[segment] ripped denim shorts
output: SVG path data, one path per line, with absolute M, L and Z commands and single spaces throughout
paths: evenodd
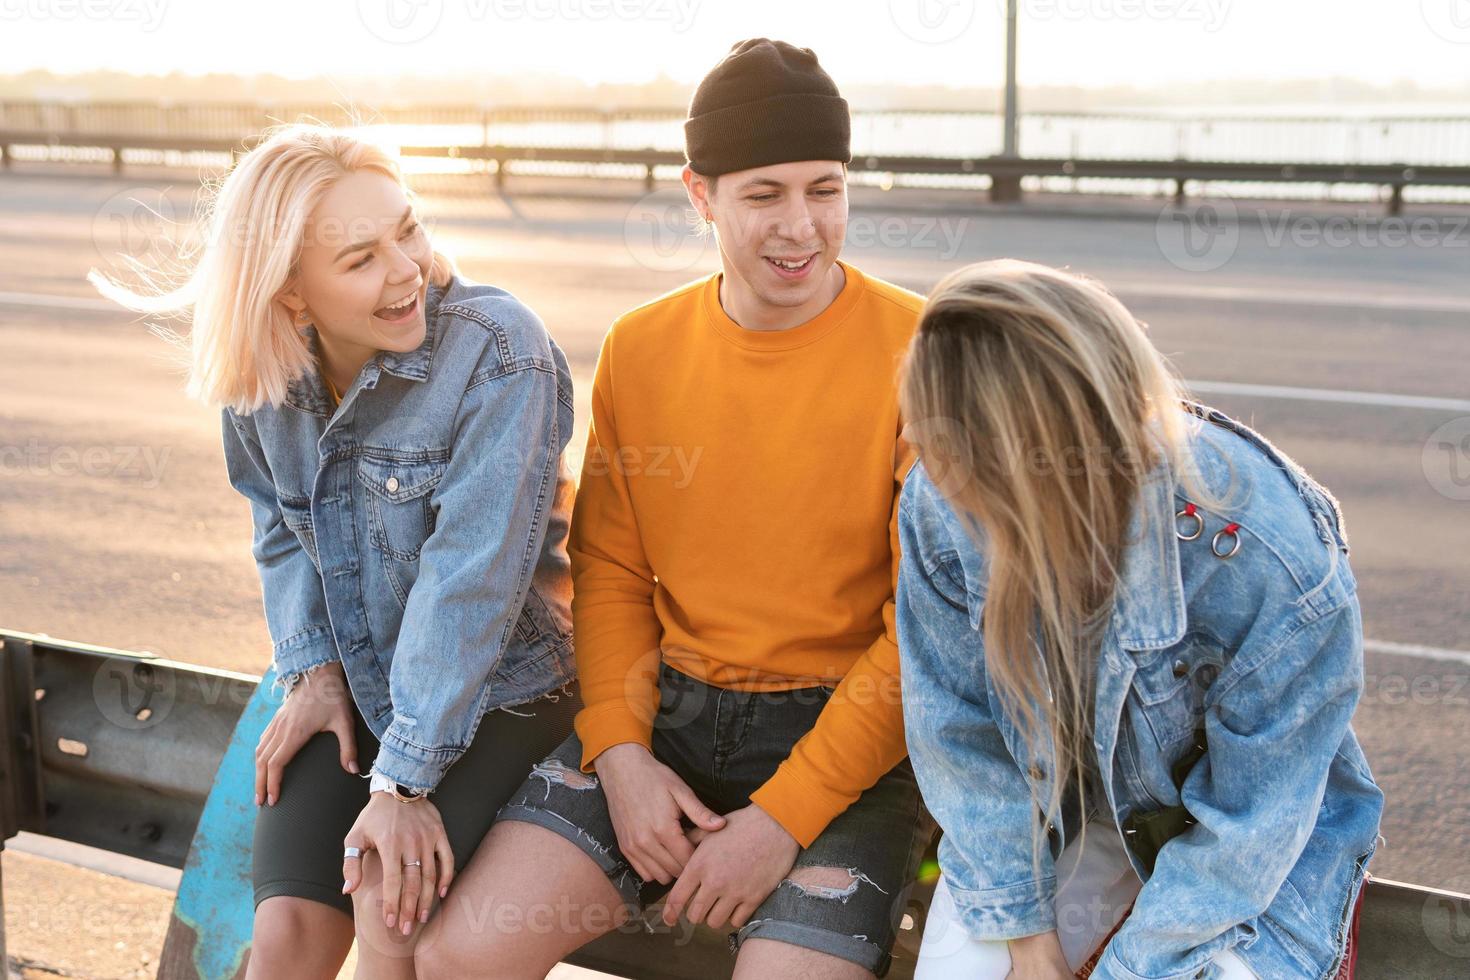
M 907 759 L 879 779 L 799 854 L 792 870 L 743 927 L 728 934 L 732 955 L 748 937 L 780 941 L 851 960 L 881 977 L 888 971 L 891 949 L 922 859 L 935 833 L 935 823 L 925 808 Z M 655 757 L 670 767 L 716 812 L 726 814 L 750 804 L 749 796 L 771 776 L 799 739 L 812 727 L 834 689 L 820 686 L 773 692 L 740 691 L 708 685 L 665 664 L 660 673 L 661 700 L 651 742 Z M 496 820 L 519 820 L 540 825 L 571 841 L 598 863 L 635 914 L 663 896 L 672 887 L 641 880 L 621 854 L 603 791 L 596 776 L 580 772 L 582 745 L 575 732 L 535 768 L 499 812 Z M 831 882 L 798 884 L 813 877 L 809 869 L 822 869 Z

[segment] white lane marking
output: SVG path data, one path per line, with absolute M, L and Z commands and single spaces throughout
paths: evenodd
M 1331 403 L 1340 403 L 1453 412 L 1470 412 L 1470 400 L 1382 393 L 1210 381 L 1188 382 L 1189 389 L 1202 393 L 1263 397 Z M 112 302 L 99 298 L 73 297 L 0 291 L 0 304 L 39 307 L 47 307 L 117 312 L 121 314 L 127 312 Z
M 1174 285 L 1110 279 L 1106 282 L 1112 291 L 1128 299 L 1183 299 L 1225 302 L 1253 302 L 1296 307 L 1339 307 L 1416 312 L 1456 314 L 1470 313 L 1470 300 L 1453 297 L 1436 297 L 1405 294 L 1384 294 L 1366 295 L 1344 291 L 1332 292 L 1305 289 L 1214 286 L 1191 284 Z
M 1411 657 L 1454 663 L 1470 666 L 1470 651 L 1463 651 L 1384 641 L 1364 639 L 1365 652 Z
M 18 306 L 104 311 L 127 312 L 115 303 L 101 298 L 77 297 L 0 291 L 0 304 Z
M 1195 392 L 1308 401 L 1456 412 L 1470 412 L 1470 400 L 1382 393 L 1210 381 L 1186 381 L 1186 387 Z

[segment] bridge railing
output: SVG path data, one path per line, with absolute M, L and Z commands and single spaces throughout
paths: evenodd
M 1022 178 L 1065 178 L 1050 186 L 1071 187 L 1087 179 L 1162 182 L 1181 204 L 1191 182 L 1378 187 L 1391 215 L 1401 213 L 1407 188 L 1470 189 L 1470 117 L 1406 117 L 1356 118 L 1241 116 L 1190 119 L 1122 113 L 1031 113 L 1022 118 L 1022 145 L 1030 155 L 1018 158 L 1001 155 L 1001 120 L 995 113 L 957 111 L 860 110 L 853 113 L 853 170 L 884 175 L 937 177 L 980 182 L 995 201 L 1020 201 Z M 109 161 L 119 173 L 130 159 L 153 161 L 168 153 L 235 154 L 270 125 L 302 119 L 375 130 L 412 156 L 478 161 L 491 168 L 498 188 L 509 173 L 555 164 L 625 163 L 652 189 L 657 169 L 682 166 L 682 108 L 605 109 L 568 107 L 386 106 L 365 114 L 346 106 L 307 103 L 249 104 L 0 102 L 0 163 L 67 152 L 70 159 Z

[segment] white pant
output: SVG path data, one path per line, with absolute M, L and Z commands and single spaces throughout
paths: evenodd
M 1058 936 L 1069 967 L 1075 971 L 1088 961 L 1123 916 L 1143 885 L 1129 864 L 1120 836 L 1111 824 L 1094 820 L 1086 828 L 1085 847 L 1079 857 L 1075 840 L 1065 848 L 1056 863 L 1058 890 L 1055 898 Z M 1011 966 L 1007 941 L 974 940 L 966 933 L 945 878 L 941 873 L 928 914 L 914 979 L 919 980 L 1007 980 Z M 1213 963 L 1222 970 L 1222 980 L 1256 980 L 1256 976 L 1231 949 L 1217 954 Z

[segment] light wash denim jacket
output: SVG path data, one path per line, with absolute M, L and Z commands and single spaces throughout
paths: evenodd
M 468 746 L 485 712 L 537 698 L 574 677 L 566 541 L 574 489 L 560 457 L 573 429 L 573 394 L 567 361 L 536 315 L 506 291 L 455 278 L 445 287 L 430 286 L 424 308 L 428 327 L 423 345 L 407 353 L 381 352 L 368 361 L 335 410 L 317 373 L 293 381 L 284 404 L 243 415 L 223 410 L 223 440 L 229 480 L 252 503 L 253 541 L 277 676 L 289 682 L 321 663 L 341 660 L 355 702 L 381 746 L 373 770 L 416 790 L 431 790 Z M 316 352 L 317 336 L 309 327 L 307 340 Z
M 1204 532 L 1192 542 L 1178 539 L 1194 522 L 1173 517 L 1190 502 L 1166 462 L 1149 472 L 1133 517 L 1115 604 L 1097 667 L 1093 764 L 1113 819 L 1092 825 L 1123 828 L 1130 814 L 1184 805 L 1196 823 L 1163 846 L 1151 876 L 1130 847 L 1130 861 L 1146 885 L 1092 975 L 1100 980 L 1216 977 L 1215 954 L 1230 947 L 1264 980 L 1332 977 L 1342 958 L 1350 913 L 1377 842 L 1382 799 L 1350 724 L 1363 684 L 1361 619 L 1336 501 L 1254 431 L 1199 405 L 1190 419 L 1198 476 L 1228 507 L 1226 514 L 1200 510 Z M 924 798 L 944 831 L 939 860 L 968 933 L 976 939 L 1012 939 L 1056 928 L 1054 859 L 1074 828 L 1054 828 L 1039 887 L 1032 861 L 1033 785 L 1042 800 L 1050 795 L 1049 751 L 1030 759 L 1013 718 L 1004 711 L 986 670 L 980 624 L 988 573 L 982 535 L 973 539 L 920 464 L 909 475 L 900 503 L 901 564 L 897 611 L 907 743 Z M 1198 727 L 1206 732 L 1206 753 L 1177 787 L 1170 770 L 1194 745 Z M 1212 540 L 1229 522 L 1239 523 L 1239 550 L 1228 559 L 1212 555 Z M 1224 553 L 1234 543 L 1227 533 L 1217 547 Z

